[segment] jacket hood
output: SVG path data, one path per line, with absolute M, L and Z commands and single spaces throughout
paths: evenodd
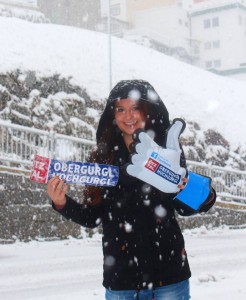
M 147 114 L 153 125 L 153 129 L 155 132 L 156 136 L 160 136 L 164 138 L 166 129 L 170 126 L 169 118 L 169 114 L 162 100 L 153 87 L 149 82 L 142 80 L 123 80 L 116 84 L 116 86 L 112 89 L 110 93 L 104 110 L 99 121 L 99 123 L 96 135 L 97 142 L 99 141 L 102 135 L 104 126 L 110 122 L 114 127 L 114 119 L 113 115 L 114 107 L 114 101 L 122 99 L 130 98 L 134 100 L 139 100 L 146 101 L 147 107 Z

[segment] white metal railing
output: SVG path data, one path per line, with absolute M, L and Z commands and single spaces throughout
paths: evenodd
M 35 154 L 37 154 L 51 158 L 64 159 L 78 161 L 85 161 L 86 157 L 91 149 L 95 145 L 94 141 L 72 137 L 66 135 L 58 134 L 52 131 L 51 132 L 26 127 L 9 123 L 5 121 L 0 120 L 0 160 L 7 162 L 18 163 L 22 165 L 30 165 Z
M 246 203 L 246 172 L 221 167 L 192 161 L 187 161 L 188 169 L 201 175 L 208 176 L 212 178 L 212 184 L 216 191 L 219 196 L 226 199 L 232 199 L 237 201 L 241 203 Z
M 12 124 L 6 121 L 0 120 L 0 162 L 16 163 L 22 166 L 28 166 L 32 165 L 32 161 L 35 154 L 37 154 L 51 158 L 78 161 L 86 161 L 86 158 L 94 145 L 95 145 L 95 141 L 77 138 L 46 131 L 26 127 Z M 218 195 L 225 199 L 231 199 L 246 204 L 246 172 L 234 170 L 192 161 L 187 161 L 188 169 L 202 175 L 211 177 L 213 180 L 213 185 Z

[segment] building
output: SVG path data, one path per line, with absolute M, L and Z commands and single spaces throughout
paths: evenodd
M 0 0 L 0 16 L 6 17 L 17 18 L 36 23 L 46 23 L 50 21 L 45 17 L 45 15 L 38 10 L 37 1 L 38 0 Z
M 84 28 L 92 30 L 95 30 L 97 24 L 99 20 L 100 10 L 100 0 L 85 0 L 81 1 L 75 0 L 54 0 L 50 1 L 46 0 L 37 0 L 38 6 L 39 8 L 52 23 L 71 26 Z
M 110 12 L 110 29 L 112 34 L 119 37 L 123 37 L 125 32 L 132 27 L 127 17 L 127 13 L 126 0 L 100 0 L 100 4 L 101 20 L 98 25 L 97 28 L 99 31 L 106 32 L 108 31 L 108 20 L 109 10 Z
M 195 64 L 199 67 L 215 72 L 220 75 L 229 76 L 234 78 L 246 80 L 246 1 L 242 0 L 225 0 L 223 1 L 210 1 L 206 3 L 201 3 L 193 8 L 189 13 L 192 38 L 199 42 L 200 48 L 199 60 Z
M 110 13 L 113 20 L 118 20 L 117 29 L 121 36 L 131 40 L 138 41 L 138 37 L 144 37 L 149 39 L 156 49 L 189 63 L 224 76 L 229 76 L 234 78 L 246 80 L 246 0 L 134 0 L 101 0 L 101 14 L 107 19 L 110 4 Z
M 37 8 L 37 0 L 0 0 L 0 4 L 6 5 L 10 7 L 23 8 L 32 9 L 36 10 Z
M 146 0 L 144 1 L 130 1 L 131 5 L 131 13 L 129 16 L 132 26 L 135 29 L 127 34 L 140 34 L 146 36 L 154 41 L 164 45 L 168 48 L 171 55 L 175 56 L 184 61 L 191 62 L 193 50 L 191 49 L 189 25 L 189 20 L 187 11 L 183 9 L 181 1 L 171 0 Z
M 116 36 L 121 37 L 123 37 L 125 32 L 129 30 L 132 26 L 128 19 L 127 12 L 127 4 L 126 0 L 100 0 L 101 21 L 97 27 L 98 30 L 103 32 L 107 32 L 108 30 L 108 16 L 110 12 L 110 21 L 111 33 Z
M 103 18 L 108 16 L 109 10 L 110 8 L 110 16 L 114 18 L 124 22 L 130 23 L 127 14 L 127 0 L 100 0 L 101 13 L 101 17 Z
M 189 24 L 189 20 L 187 12 L 182 6 L 182 0 L 138 0 L 134 1 L 130 0 L 101 0 L 101 17 L 108 17 L 109 5 L 110 2 L 110 12 L 114 28 L 118 25 L 117 32 L 121 33 L 117 35 L 123 36 L 127 39 L 136 41 L 142 38 L 147 39 L 152 46 L 156 49 L 170 55 L 175 56 L 184 61 L 190 62 L 196 59 L 194 55 L 194 47 L 190 40 Z M 124 24 L 121 23 L 115 24 L 116 19 Z

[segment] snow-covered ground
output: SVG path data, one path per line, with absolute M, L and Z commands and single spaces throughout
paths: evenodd
M 77 240 L 73 239 L 60 241 L 44 242 L 17 243 L 9 245 L 0 245 L 0 299 L 7 300 L 76 300 L 104 300 L 104 289 L 101 284 L 102 280 L 102 256 L 100 236 L 96 236 L 92 239 Z M 207 230 L 203 228 L 184 231 L 187 250 L 192 271 L 191 286 L 191 295 L 193 300 L 246 300 L 246 288 L 245 284 L 246 272 L 246 229 L 236 230 L 225 227 L 212 230 Z
M 113 85 L 123 79 L 141 78 L 151 82 L 162 98 L 170 112 L 171 118 L 183 116 L 186 120 L 195 121 L 205 130 L 209 128 L 218 130 L 234 147 L 240 144 L 244 145 L 246 141 L 245 128 L 246 102 L 246 84 L 232 79 L 221 77 L 181 62 L 156 51 L 113 37 L 112 42 L 112 75 Z M 57 73 L 65 77 L 71 76 L 74 83 L 86 88 L 91 97 L 95 99 L 107 98 L 109 90 L 109 76 L 108 38 L 106 34 L 98 33 L 77 28 L 48 24 L 36 24 L 17 19 L 0 17 L 0 72 L 7 72 L 18 68 L 23 72 L 27 70 L 35 71 L 41 76 L 48 76 Z

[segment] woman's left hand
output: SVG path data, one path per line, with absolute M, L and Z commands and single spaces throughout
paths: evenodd
M 181 189 L 179 190 L 183 190 L 184 189 L 186 184 L 187 184 L 188 180 L 188 178 L 182 178 L 183 184 L 179 184 L 178 187 L 179 188 Z

